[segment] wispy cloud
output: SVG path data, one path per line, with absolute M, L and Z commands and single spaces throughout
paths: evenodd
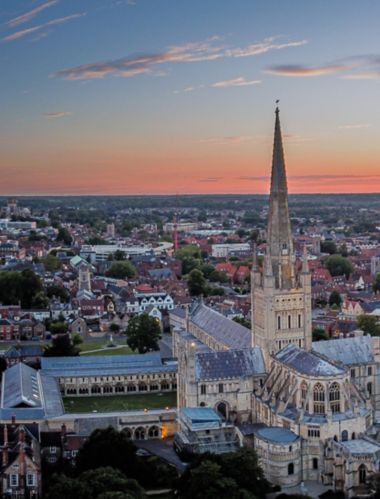
M 197 143 L 204 144 L 240 144 L 248 142 L 250 142 L 255 139 L 254 138 L 253 136 L 224 136 L 220 137 L 215 137 L 203 138 L 198 140 Z
M 329 64 L 325 65 L 313 67 L 309 67 L 301 65 L 284 65 L 272 66 L 265 69 L 264 72 L 270 74 L 281 76 L 296 77 L 308 77 L 324 75 L 332 74 L 350 70 L 354 66 L 347 64 Z
M 222 180 L 222 177 L 208 177 L 200 179 L 199 178 L 199 182 L 206 183 L 214 183 L 219 181 Z
M 84 12 L 80 13 L 77 13 L 64 17 L 57 18 L 40 25 L 38 25 L 15 32 L 1 39 L 5 42 L 13 41 L 20 38 L 24 37 L 33 33 L 39 32 L 46 28 L 57 25 L 63 24 L 71 20 L 85 16 L 87 14 Z
M 50 7 L 51 7 L 57 4 L 59 0 L 50 0 L 27 12 L 21 15 L 10 20 L 6 23 L 7 26 L 12 27 L 12 28 L 24 23 L 28 22 L 33 18 L 39 13 Z
M 292 175 L 288 176 L 288 180 L 293 183 L 312 184 L 316 182 L 320 182 L 327 186 L 328 185 L 336 185 L 339 181 L 339 186 L 346 185 L 368 184 L 370 185 L 377 182 L 380 182 L 380 174 L 349 175 L 341 174 L 318 174 L 316 175 Z M 236 180 L 260 182 L 266 182 L 270 181 L 270 176 L 240 176 L 235 178 Z
M 271 50 L 277 50 L 306 44 L 306 40 L 283 43 L 277 43 L 275 37 L 267 38 L 260 42 L 256 43 L 240 48 L 228 48 L 221 44 L 221 39 L 218 35 L 204 41 L 189 43 L 177 46 L 168 47 L 168 49 L 158 54 L 148 54 L 132 56 L 128 56 L 120 59 L 97 62 L 78 66 L 62 70 L 56 73 L 56 76 L 71 80 L 98 78 L 102 78 L 111 75 L 115 76 L 130 77 L 137 74 L 150 73 L 153 67 L 159 65 L 167 63 L 212 61 L 223 58 L 238 57 L 247 57 L 265 53 Z
M 59 111 L 55 111 L 57 112 L 49 112 L 43 113 L 43 116 L 48 119 L 55 119 L 62 118 L 66 116 L 71 115 L 71 112 Z
M 246 78 L 242 77 L 238 77 L 238 78 L 226 80 L 218 81 L 211 84 L 211 87 L 218 88 L 236 87 L 247 86 L 256 85 L 261 83 L 261 80 L 247 80 Z
M 346 125 L 341 125 L 337 127 L 340 129 L 363 129 L 368 128 L 372 126 L 371 124 L 344 124 Z
M 380 79 L 380 68 L 379 70 L 373 71 L 362 72 L 354 73 L 342 76 L 342 79 L 353 80 L 375 80 Z

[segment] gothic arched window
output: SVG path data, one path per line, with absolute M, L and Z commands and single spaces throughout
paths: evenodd
M 319 383 L 316 383 L 313 390 L 314 409 L 314 413 L 319 414 L 324 414 L 325 412 L 325 393 L 323 385 Z
M 330 405 L 332 413 L 335 413 L 340 412 L 340 388 L 338 382 L 333 382 L 329 389 L 329 397 Z

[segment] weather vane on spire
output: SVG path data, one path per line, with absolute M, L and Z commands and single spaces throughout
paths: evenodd
M 276 102 L 276 108 L 275 112 L 278 113 L 279 113 L 279 110 L 278 105 L 280 101 L 279 99 L 276 99 L 275 104 Z

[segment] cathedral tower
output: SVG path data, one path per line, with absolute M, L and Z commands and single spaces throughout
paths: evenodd
M 291 343 L 306 349 L 311 349 L 311 276 L 308 268 L 306 251 L 303 257 L 302 269 L 297 273 L 291 230 L 288 205 L 287 183 L 279 114 L 280 109 L 276 108 L 270 196 L 267 237 L 267 247 L 262 269 L 258 267 L 255 254 L 252 268 L 251 281 L 252 316 L 252 345 L 261 347 L 266 355 L 275 353 Z

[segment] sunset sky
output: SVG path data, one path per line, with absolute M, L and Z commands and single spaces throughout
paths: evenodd
M 279 98 L 290 192 L 380 192 L 380 1 L 371 0 L 1 0 L 0 5 L 0 194 L 93 194 L 264 193 L 268 192 L 273 133 L 275 100 Z

